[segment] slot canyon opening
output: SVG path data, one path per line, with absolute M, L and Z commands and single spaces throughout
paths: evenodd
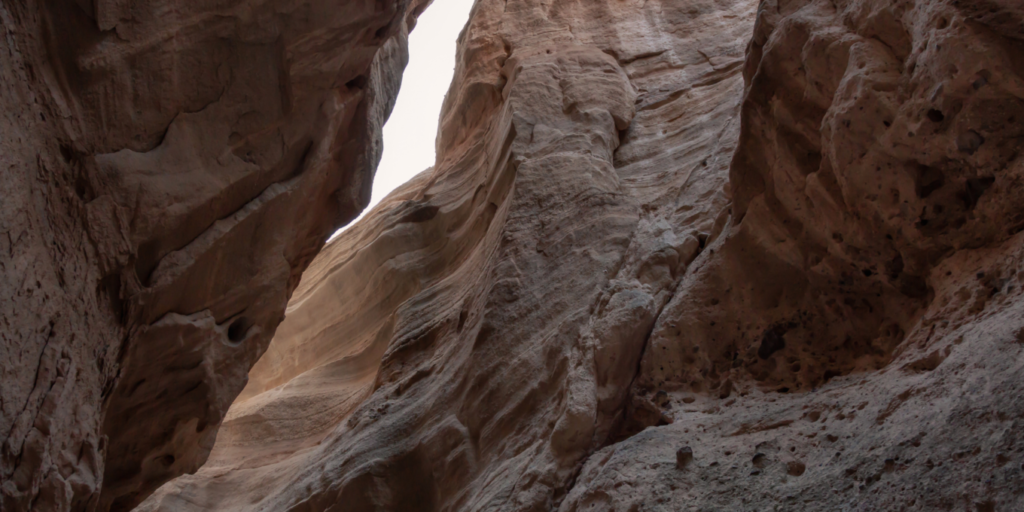
M 979 253 L 1006 242 L 998 217 L 1016 219 L 1006 173 L 993 170 L 1018 157 L 1006 147 L 1019 135 L 974 122 L 992 108 L 1001 76 L 986 77 L 992 85 L 924 80 L 928 94 L 899 96 L 862 58 L 906 79 L 910 72 L 893 59 L 932 37 L 900 30 L 909 12 L 875 12 L 860 21 L 821 1 L 818 10 L 762 9 L 757 0 L 691 2 L 461 1 L 466 11 L 478 5 L 459 51 L 451 101 L 442 100 L 451 75 L 442 73 L 463 17 L 449 13 L 458 0 L 437 0 L 414 29 L 401 94 L 398 90 L 407 17 L 361 26 L 383 49 L 371 68 L 350 72 L 346 99 L 370 117 L 372 136 L 360 155 L 383 155 L 367 213 L 331 239 L 296 283 L 297 268 L 289 276 L 290 301 L 278 294 L 272 323 L 262 322 L 257 302 L 226 329 L 230 342 L 254 340 L 269 326 L 277 330 L 254 343 L 214 344 L 217 357 L 262 356 L 248 375 L 229 365 L 212 366 L 238 383 L 201 426 L 178 429 L 212 452 L 205 467 L 149 502 L 163 505 L 200 503 L 194 510 L 564 510 L 631 510 L 654 498 L 679 510 L 695 500 L 788 501 L 797 497 L 849 501 L 871 485 L 912 484 L 934 469 L 913 447 L 961 461 L 980 453 L 1006 466 L 1015 441 L 992 443 L 1013 417 L 990 414 L 1000 396 L 1013 396 L 1020 375 L 1004 365 L 998 394 L 971 390 L 967 378 L 1019 349 L 1018 324 L 994 315 L 1010 308 L 1023 274 L 999 270 L 1021 256 L 1019 248 Z M 863 34 L 873 25 L 895 27 L 890 47 Z M 939 52 L 927 52 L 917 69 L 949 69 Z M 443 24 L 451 24 L 441 51 L 426 39 Z M 948 453 L 950 434 L 965 438 L 974 450 Z M 189 356 L 175 370 L 211 373 Z M 383 127 L 380 96 L 398 104 Z M 938 227 L 955 207 L 963 226 Z M 187 470 L 188 458 L 176 456 L 164 466 Z M 1022 115 L 1008 99 L 1000 115 Z M 314 240 L 318 245 L 336 224 L 325 224 Z M 966 31 L 956 17 L 941 30 Z M 180 319 L 185 330 L 208 319 Z M 797 23 L 811 12 L 816 24 Z M 204 429 L 223 419 L 219 432 Z
M 419 17 L 409 37 L 409 58 L 394 108 L 383 129 L 383 153 L 374 179 L 371 202 L 359 217 L 333 234 L 318 258 L 306 270 L 269 347 L 250 372 L 247 385 L 231 405 L 205 468 L 217 471 L 229 465 L 239 469 L 284 461 L 323 440 L 350 412 L 371 394 L 380 363 L 392 335 L 392 320 L 362 303 L 366 291 L 382 286 L 409 286 L 395 278 L 386 283 L 375 281 L 372 273 L 360 272 L 358 261 L 348 270 L 336 272 L 337 263 L 361 257 L 350 253 L 334 254 L 331 247 L 343 234 L 368 221 L 367 214 L 394 190 L 434 165 L 436 132 L 443 103 L 455 71 L 456 41 L 468 18 L 475 0 L 441 0 L 433 2 Z M 231 324 L 227 334 L 233 343 L 243 339 L 251 324 L 242 317 Z M 348 318 L 361 308 L 364 322 L 354 329 L 340 329 L 337 325 L 352 325 Z M 372 261 L 380 255 L 367 250 L 361 261 Z M 410 295 L 400 290 L 386 295 L 398 298 Z M 428 208 L 412 212 L 413 217 L 433 212 Z M 377 308 L 393 308 L 398 304 L 382 303 Z M 361 88 L 369 86 L 363 78 Z
M 319 257 L 306 271 L 287 308 L 285 317 L 266 353 L 250 372 L 250 382 L 233 404 L 239 404 L 263 392 L 286 385 L 293 379 L 302 379 L 305 373 L 337 371 L 335 382 L 348 388 L 351 383 L 342 374 L 347 375 L 361 387 L 374 377 L 390 337 L 390 328 L 380 332 L 369 327 L 367 333 L 338 332 L 341 319 L 353 306 L 347 302 L 373 285 L 369 275 L 337 276 L 326 270 L 336 261 L 329 247 L 343 234 L 363 222 L 383 199 L 421 173 L 429 172 L 435 164 L 435 140 L 444 101 L 455 72 L 456 43 L 460 33 L 468 21 L 475 0 L 439 0 L 431 3 L 418 17 L 408 41 L 409 54 L 395 105 L 383 128 L 383 152 L 374 177 L 371 200 L 360 216 L 333 234 Z M 370 341 L 370 331 L 377 333 Z
M 435 136 L 444 99 L 453 78 L 457 38 L 468 20 L 474 0 L 436 0 L 418 17 L 416 25 L 409 37 L 409 60 L 404 72 L 395 107 L 383 128 L 384 147 L 381 159 L 375 174 L 370 202 L 357 218 L 334 233 L 327 243 L 335 241 L 340 234 L 360 221 L 390 193 L 417 175 L 435 165 Z

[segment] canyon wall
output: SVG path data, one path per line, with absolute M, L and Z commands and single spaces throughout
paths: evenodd
M 325 248 L 304 277 L 271 348 L 252 371 L 249 385 L 229 412 L 207 466 L 160 489 L 140 510 L 550 510 L 564 499 L 587 456 L 622 435 L 631 390 L 650 332 L 695 258 L 721 235 L 729 220 L 728 169 L 739 132 L 745 50 L 757 5 L 747 0 L 670 2 L 546 2 L 478 1 L 459 40 L 456 75 L 446 100 L 438 136 L 436 165 L 405 185 Z
M 1024 10 L 1010 1 L 728 0 L 594 2 L 521 0 L 479 0 L 459 41 L 458 67 L 440 121 L 437 162 L 324 249 L 307 273 L 275 341 L 229 414 L 206 468 L 166 485 L 140 508 L 144 510 L 607 510 L 1013 510 L 1024 507 L 1024 409 L 1018 401 L 1024 369 L 1024 276 L 1016 270 L 1024 251 L 1021 143 L 1024 126 Z
M 0 239 L 0 511 L 130 510 L 166 480 L 198 469 L 206 460 L 228 407 L 246 384 L 248 371 L 267 348 L 300 276 L 331 233 L 364 209 L 381 149 L 380 129 L 392 107 L 407 57 L 407 33 L 428 1 L 165 1 L 55 0 L 0 3 L 2 89 Z
M 0 57 L 18 80 L 4 80 L 5 183 L 22 192 L 3 204 L 10 258 L 4 261 L 5 288 L 21 294 L 2 301 L 5 330 L 3 504 L 10 509 L 127 509 L 178 473 L 137 508 L 148 511 L 495 510 L 534 511 L 779 510 L 1015 510 L 1024 508 L 1024 408 L 1017 399 L 1024 384 L 1024 186 L 1024 9 L 1011 0 L 478 0 L 459 42 L 456 73 L 439 122 L 436 164 L 399 189 L 312 259 L 329 231 L 364 205 L 381 124 L 397 86 L 404 35 L 423 5 L 352 3 L 354 11 L 224 2 L 192 11 L 81 2 L 65 6 L 86 16 L 55 18 L 48 9 L 3 7 L 10 51 Z M 208 38 L 159 37 L 144 13 L 167 15 Z M 95 34 L 81 44 L 56 46 L 54 34 Z M 200 46 L 229 44 L 221 55 Z

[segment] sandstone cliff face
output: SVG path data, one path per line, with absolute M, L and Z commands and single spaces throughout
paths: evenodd
M 761 4 L 747 57 L 741 131 L 730 172 L 733 214 L 725 234 L 701 254 L 653 330 L 635 386 L 635 411 L 661 410 L 675 421 L 670 426 L 648 430 L 590 457 L 563 508 L 570 510 L 619 510 L 640 502 L 664 504 L 666 508 L 768 507 L 819 510 L 860 507 L 869 510 L 1015 510 L 1023 507 L 1021 407 L 1013 397 L 1020 393 L 1022 326 L 1019 265 L 1022 247 L 1021 162 L 1024 34 L 1020 7 L 1004 2 L 765 1 Z M 694 452 L 693 462 L 683 471 L 676 470 L 672 450 L 685 445 Z
M 246 383 L 246 373 L 266 349 L 301 274 L 334 229 L 355 217 L 368 201 L 370 183 L 380 152 L 380 129 L 394 101 L 405 61 L 407 32 L 427 2 L 211 1 L 61 1 L 0 4 L 2 93 L 0 238 L 0 317 L 2 321 L 0 409 L 0 510 L 129 510 L 165 481 L 198 468 L 206 461 L 225 411 Z
M 1022 507 L 1021 348 L 1022 171 L 1024 14 L 1011 2 L 841 0 L 645 2 L 479 1 L 460 40 L 459 65 L 440 126 L 437 164 L 390 198 L 321 254 L 291 305 L 279 336 L 229 416 L 207 468 L 169 484 L 143 505 L 143 510 L 712 510 L 731 509 L 1012 510 Z
M 482 509 L 549 510 L 563 500 L 585 459 L 625 431 L 630 393 L 651 329 L 702 247 L 716 240 L 729 223 L 728 169 L 740 127 L 744 53 L 757 5 L 749 1 L 613 3 L 478 2 L 460 40 L 459 63 L 439 129 L 437 165 L 397 192 L 327 248 L 305 277 L 272 348 L 253 370 L 250 385 L 230 412 L 208 466 L 163 488 L 142 506 L 142 510 L 478 510 Z
M 720 510 L 724 509 L 1013 510 L 1024 508 L 1021 384 L 1024 343 L 1023 207 L 1024 9 L 1009 0 L 725 0 L 663 1 L 479 0 L 460 40 L 457 72 L 440 123 L 437 164 L 394 193 L 310 264 L 272 344 L 227 414 L 204 468 L 161 487 L 140 510 Z M 222 296 L 209 276 L 278 268 L 250 254 L 276 256 L 307 228 L 315 194 L 360 188 L 313 180 L 301 203 L 266 215 L 267 246 L 209 242 L 222 269 L 191 253 L 145 259 L 175 244 L 126 238 L 122 265 L 155 292 L 123 293 L 128 318 L 172 306 L 137 332 L 96 314 L 73 325 L 96 341 L 106 332 L 129 340 L 123 361 L 111 355 L 98 375 L 124 373 L 103 399 L 82 394 L 104 388 L 63 384 L 93 374 L 84 344 L 47 354 L 15 382 L 39 413 L 12 427 L 25 445 L 5 444 L 5 500 L 30 499 L 23 481 L 42 489 L 38 507 L 58 507 L 61 486 L 87 497 L 100 484 L 64 475 L 106 475 L 102 505 L 129 506 L 152 485 L 201 463 L 221 416 L 270 335 L 303 264 L 287 266 L 288 286 L 250 284 L 194 310 L 180 306 Z M 62 253 L 40 238 L 18 262 L 43 277 L 4 311 L 38 300 L 39 327 L 79 302 L 98 309 L 99 254 L 122 254 L 83 236 L 74 207 L 74 169 L 124 177 L 107 185 L 111 198 L 136 197 L 157 171 L 143 172 L 147 136 L 78 163 L 60 163 L 51 123 L 5 114 L 5 133 L 25 133 L 25 142 L 9 143 L 22 162 L 33 162 L 40 143 L 55 145 L 38 162 L 60 167 L 67 183 L 8 173 L 3 178 L 23 188 L 27 203 L 3 218 L 47 226 L 24 236 L 52 236 Z M 200 400 L 141 401 L 153 392 L 140 377 L 208 371 Z M 144 225 L 171 238 L 189 230 L 171 206 L 201 198 L 168 193 L 132 204 L 169 205 Z M 110 441 L 102 448 L 30 449 L 96 434 L 61 433 L 104 417 Z M 238 315 L 252 321 L 244 357 L 216 343 L 195 343 L 220 328 L 228 341 Z M 74 265 L 98 276 L 62 293 L 58 278 Z M 147 433 L 147 419 L 173 417 L 200 423 Z M 278 305 L 241 313 L 225 305 L 278 296 Z M 370 52 L 361 65 L 386 69 L 392 52 Z M 35 83 L 27 77 L 3 86 L 27 98 Z M 372 141 L 341 129 L 354 152 Z M 71 418 L 57 399 L 81 404 L 77 424 Z M 104 453 L 131 454 L 115 472 Z M 198 273 L 177 281 L 179 262 Z M 68 205 L 47 214 L 56 197 L 67 197 Z M 4 422 L 11 406 L 4 373 Z M 311 258 L 327 228 L 302 255 Z M 362 91 L 378 91 L 373 73 Z M 280 125 L 313 130 L 298 119 Z M 148 334 L 166 342 L 133 343 Z

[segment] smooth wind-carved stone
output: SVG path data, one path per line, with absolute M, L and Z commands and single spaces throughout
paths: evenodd
M 381 148 L 380 129 L 392 107 L 407 56 L 406 36 L 426 1 L 93 1 L 5 2 L 0 8 L 3 36 L 0 142 L 0 245 L 0 510 L 129 510 L 168 479 L 197 470 L 207 458 L 226 410 L 245 385 L 247 372 L 266 349 L 303 271 L 335 229 L 354 218 L 369 200 L 370 186 Z

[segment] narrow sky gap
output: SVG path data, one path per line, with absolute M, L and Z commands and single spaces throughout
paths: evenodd
M 370 204 L 357 219 L 334 234 L 332 239 L 359 220 L 390 192 L 433 164 L 435 160 L 435 137 L 443 101 L 453 77 L 456 51 L 456 40 L 467 20 L 474 0 L 435 0 L 419 18 L 409 40 L 410 59 L 403 76 L 402 84 L 394 110 L 383 130 L 384 148 L 382 159 L 375 176 Z

